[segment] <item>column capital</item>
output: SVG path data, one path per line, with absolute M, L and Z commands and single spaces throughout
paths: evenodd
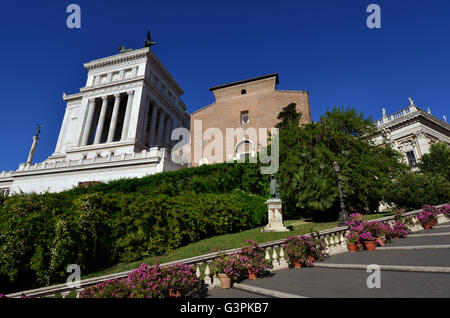
M 116 99 L 120 99 L 120 93 L 115 93 L 114 96 Z
M 108 98 L 108 96 L 106 95 L 101 97 L 102 99 L 103 100 L 107 100 Z
M 88 101 L 90 102 L 94 102 L 95 100 L 95 98 L 89 98 Z
M 128 95 L 133 95 L 134 94 L 134 90 L 130 90 L 128 91 L 127 92 Z

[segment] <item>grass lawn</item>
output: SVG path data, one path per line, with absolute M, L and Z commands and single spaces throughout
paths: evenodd
M 293 227 L 293 231 L 287 232 L 261 232 L 262 227 L 236 233 L 218 236 L 206 239 L 186 245 L 167 254 L 159 257 L 159 263 L 162 264 L 168 262 L 220 251 L 241 247 L 246 245 L 246 241 L 250 239 L 259 243 L 263 243 L 283 239 L 289 236 L 302 234 L 329 229 L 337 226 L 337 221 L 333 222 L 317 223 L 306 220 L 287 220 L 284 225 Z M 135 269 L 138 268 L 141 263 L 154 264 L 157 257 L 149 257 L 135 262 L 124 262 L 103 270 L 85 275 L 81 278 L 83 279 L 112 274 Z M 370 220 L 390 215 L 392 213 L 380 213 L 367 216 L 366 219 Z

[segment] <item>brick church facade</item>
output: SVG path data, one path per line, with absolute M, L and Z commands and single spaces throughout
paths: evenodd
M 215 97 L 215 102 L 191 114 L 191 166 L 221 162 L 228 160 L 237 160 L 243 155 L 254 155 L 266 146 L 266 140 L 246 133 L 249 128 L 255 128 L 258 133 L 260 128 L 267 129 L 273 128 L 278 122 L 277 117 L 283 107 L 295 102 L 297 110 L 302 113 L 302 123 L 311 123 L 311 116 L 309 100 L 309 95 L 307 91 L 295 91 L 277 90 L 277 85 L 279 81 L 277 73 L 221 85 L 210 88 Z M 215 129 L 220 130 L 225 138 L 227 128 L 243 128 L 244 136 L 234 136 L 232 151 L 223 143 L 222 147 L 223 151 L 220 157 L 214 153 L 210 154 L 206 150 L 211 140 L 207 140 L 208 130 Z M 195 153 L 195 147 L 202 150 L 200 155 Z M 197 144 L 200 139 L 201 145 Z

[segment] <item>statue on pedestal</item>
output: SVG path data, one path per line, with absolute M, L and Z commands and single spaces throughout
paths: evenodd
M 268 209 L 268 223 L 262 231 L 265 232 L 283 232 L 290 231 L 283 225 L 282 208 L 282 202 L 280 198 L 279 185 L 273 174 L 270 178 L 270 198 L 266 202 Z
M 270 192 L 271 198 L 280 198 L 279 189 L 279 185 L 277 181 L 273 175 L 271 175 L 270 180 Z

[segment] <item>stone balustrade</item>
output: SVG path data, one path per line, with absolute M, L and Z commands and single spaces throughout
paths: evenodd
M 418 107 L 412 105 L 407 108 L 395 113 L 391 115 L 386 116 L 381 119 L 377 120 L 376 124 L 378 125 L 376 126 L 381 126 L 390 122 L 396 119 L 407 115 L 414 112 L 418 111 Z
M 61 168 L 78 166 L 82 166 L 102 163 L 109 162 L 114 162 L 128 160 L 136 160 L 149 158 L 153 158 L 157 157 L 162 158 L 165 156 L 166 149 L 162 148 L 159 149 L 155 148 L 149 151 L 143 150 L 142 152 L 138 153 L 115 155 L 93 158 L 88 158 L 77 160 L 69 160 L 49 162 L 45 162 L 28 165 L 26 164 L 21 164 L 17 170 L 17 172 L 35 171 L 40 170 Z M 0 175 L 0 178 L 4 178 L 11 177 L 12 171 L 7 172 L 3 171 Z
M 56 285 L 28 291 L 20 292 L 8 295 L 8 297 L 19 297 L 23 294 L 33 297 L 51 297 L 60 293 L 63 297 L 69 294 L 74 289 L 78 294 L 85 288 L 92 286 L 105 281 L 127 277 L 132 271 L 125 272 L 83 280 L 80 283 L 80 288 L 76 289 L 69 287 L 65 284 Z M 196 270 L 197 277 L 201 278 L 208 288 L 213 288 L 221 285 L 217 276 L 213 275 L 211 269 L 211 262 L 221 254 L 229 255 L 242 250 L 239 248 L 204 255 L 162 264 L 159 266 L 168 266 L 180 263 L 193 266 Z M 344 226 L 323 231 L 306 234 L 304 235 L 323 239 L 327 247 L 326 253 L 330 255 L 347 252 L 347 245 L 345 240 L 345 236 L 348 231 L 348 227 Z M 265 249 L 265 259 L 272 263 L 273 267 L 272 271 L 288 268 L 288 264 L 282 246 L 285 239 L 260 244 L 261 247 Z M 407 223 L 412 232 L 418 231 L 423 229 L 417 217 L 422 209 L 401 214 L 402 222 Z M 394 225 L 394 215 L 377 219 L 380 223 Z M 438 223 L 443 223 L 445 218 L 443 215 L 439 215 Z
M 11 171 L 2 171 L 0 174 L 0 178 L 7 178 L 11 177 Z

